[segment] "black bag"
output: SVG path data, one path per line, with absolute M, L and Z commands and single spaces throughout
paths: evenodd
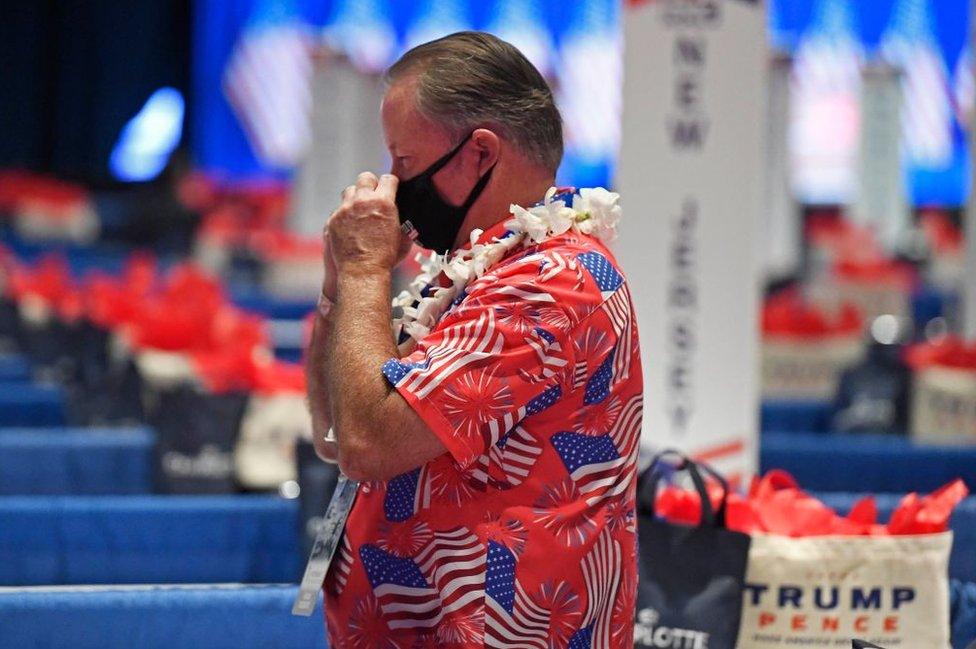
M 232 453 L 235 446 L 248 397 L 246 393 L 211 394 L 189 385 L 180 385 L 174 388 L 156 391 L 152 394 L 148 422 L 157 431 L 156 464 L 156 486 L 159 493 L 176 494 L 212 494 L 237 492 Z
M 729 487 L 722 477 L 706 465 L 695 463 L 676 451 L 664 451 L 657 456 L 639 481 L 638 514 L 638 552 L 639 574 L 635 636 L 635 647 L 673 647 L 676 638 L 683 638 L 686 646 L 706 646 L 710 649 L 733 649 L 736 645 L 742 609 L 742 596 L 750 543 L 749 535 L 725 529 L 725 502 Z M 657 519 L 654 513 L 658 483 L 675 472 L 687 472 L 701 498 L 703 515 L 698 526 L 681 525 Z M 703 472 L 718 481 L 725 491 L 720 506 L 714 512 L 706 491 Z M 676 466 L 667 461 L 668 457 L 677 460 Z
M 863 640 L 854 639 L 852 642 L 852 649 L 885 649 L 877 645 L 873 644 Z

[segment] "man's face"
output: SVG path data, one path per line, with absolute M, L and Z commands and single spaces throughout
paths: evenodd
M 381 120 L 387 146 L 391 156 L 391 167 L 390 172 L 402 180 L 407 180 L 422 172 L 450 150 L 454 145 L 445 129 L 433 123 L 420 114 L 415 105 L 415 79 L 407 78 L 393 83 L 384 98 L 381 109 Z M 441 196 L 451 204 L 458 205 L 462 203 L 471 187 L 463 182 L 459 173 L 460 152 L 448 164 L 433 176 L 434 183 Z

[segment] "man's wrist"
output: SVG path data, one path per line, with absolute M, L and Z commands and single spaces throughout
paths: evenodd
M 394 266 L 392 266 L 371 260 L 350 260 L 338 267 L 338 276 L 336 284 L 338 285 L 342 283 L 343 278 L 350 278 L 390 277 Z

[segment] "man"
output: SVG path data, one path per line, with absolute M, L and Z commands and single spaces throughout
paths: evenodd
M 460 291 L 412 350 L 391 334 L 391 273 L 412 244 L 399 223 L 408 220 L 424 246 L 462 256 L 473 244 L 492 247 L 516 234 L 505 231 L 512 204 L 532 207 L 547 193 L 562 155 L 561 120 L 543 77 L 514 47 L 488 34 L 464 32 L 413 48 L 391 67 L 380 117 L 392 159 L 391 175 L 360 174 L 329 221 L 326 233 L 327 274 L 308 361 L 309 396 L 318 453 L 361 484 L 325 586 L 326 617 L 331 647 L 632 647 L 635 588 L 634 474 L 641 413 L 641 368 L 628 288 L 609 251 L 583 227 L 520 241 Z M 442 274 L 423 295 L 452 283 Z M 596 213 L 575 212 L 579 224 Z

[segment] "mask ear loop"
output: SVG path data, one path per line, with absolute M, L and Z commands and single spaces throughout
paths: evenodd
M 459 208 L 466 214 L 476 201 L 489 181 L 493 171 L 498 162 L 496 161 L 485 174 L 481 176 L 476 184 L 472 189 L 464 203 Z M 427 172 L 431 176 L 446 164 L 466 143 L 473 135 L 473 129 L 454 149 L 432 165 Z
M 497 162 L 497 160 L 480 179 L 472 189 L 471 192 L 465 202 L 461 207 L 464 213 L 467 213 L 480 196 L 490 179 Z
M 452 149 L 428 167 L 425 171 L 418 175 L 425 175 L 429 178 L 431 177 L 439 171 L 455 156 L 473 135 L 473 131 L 472 131 L 464 138 Z

